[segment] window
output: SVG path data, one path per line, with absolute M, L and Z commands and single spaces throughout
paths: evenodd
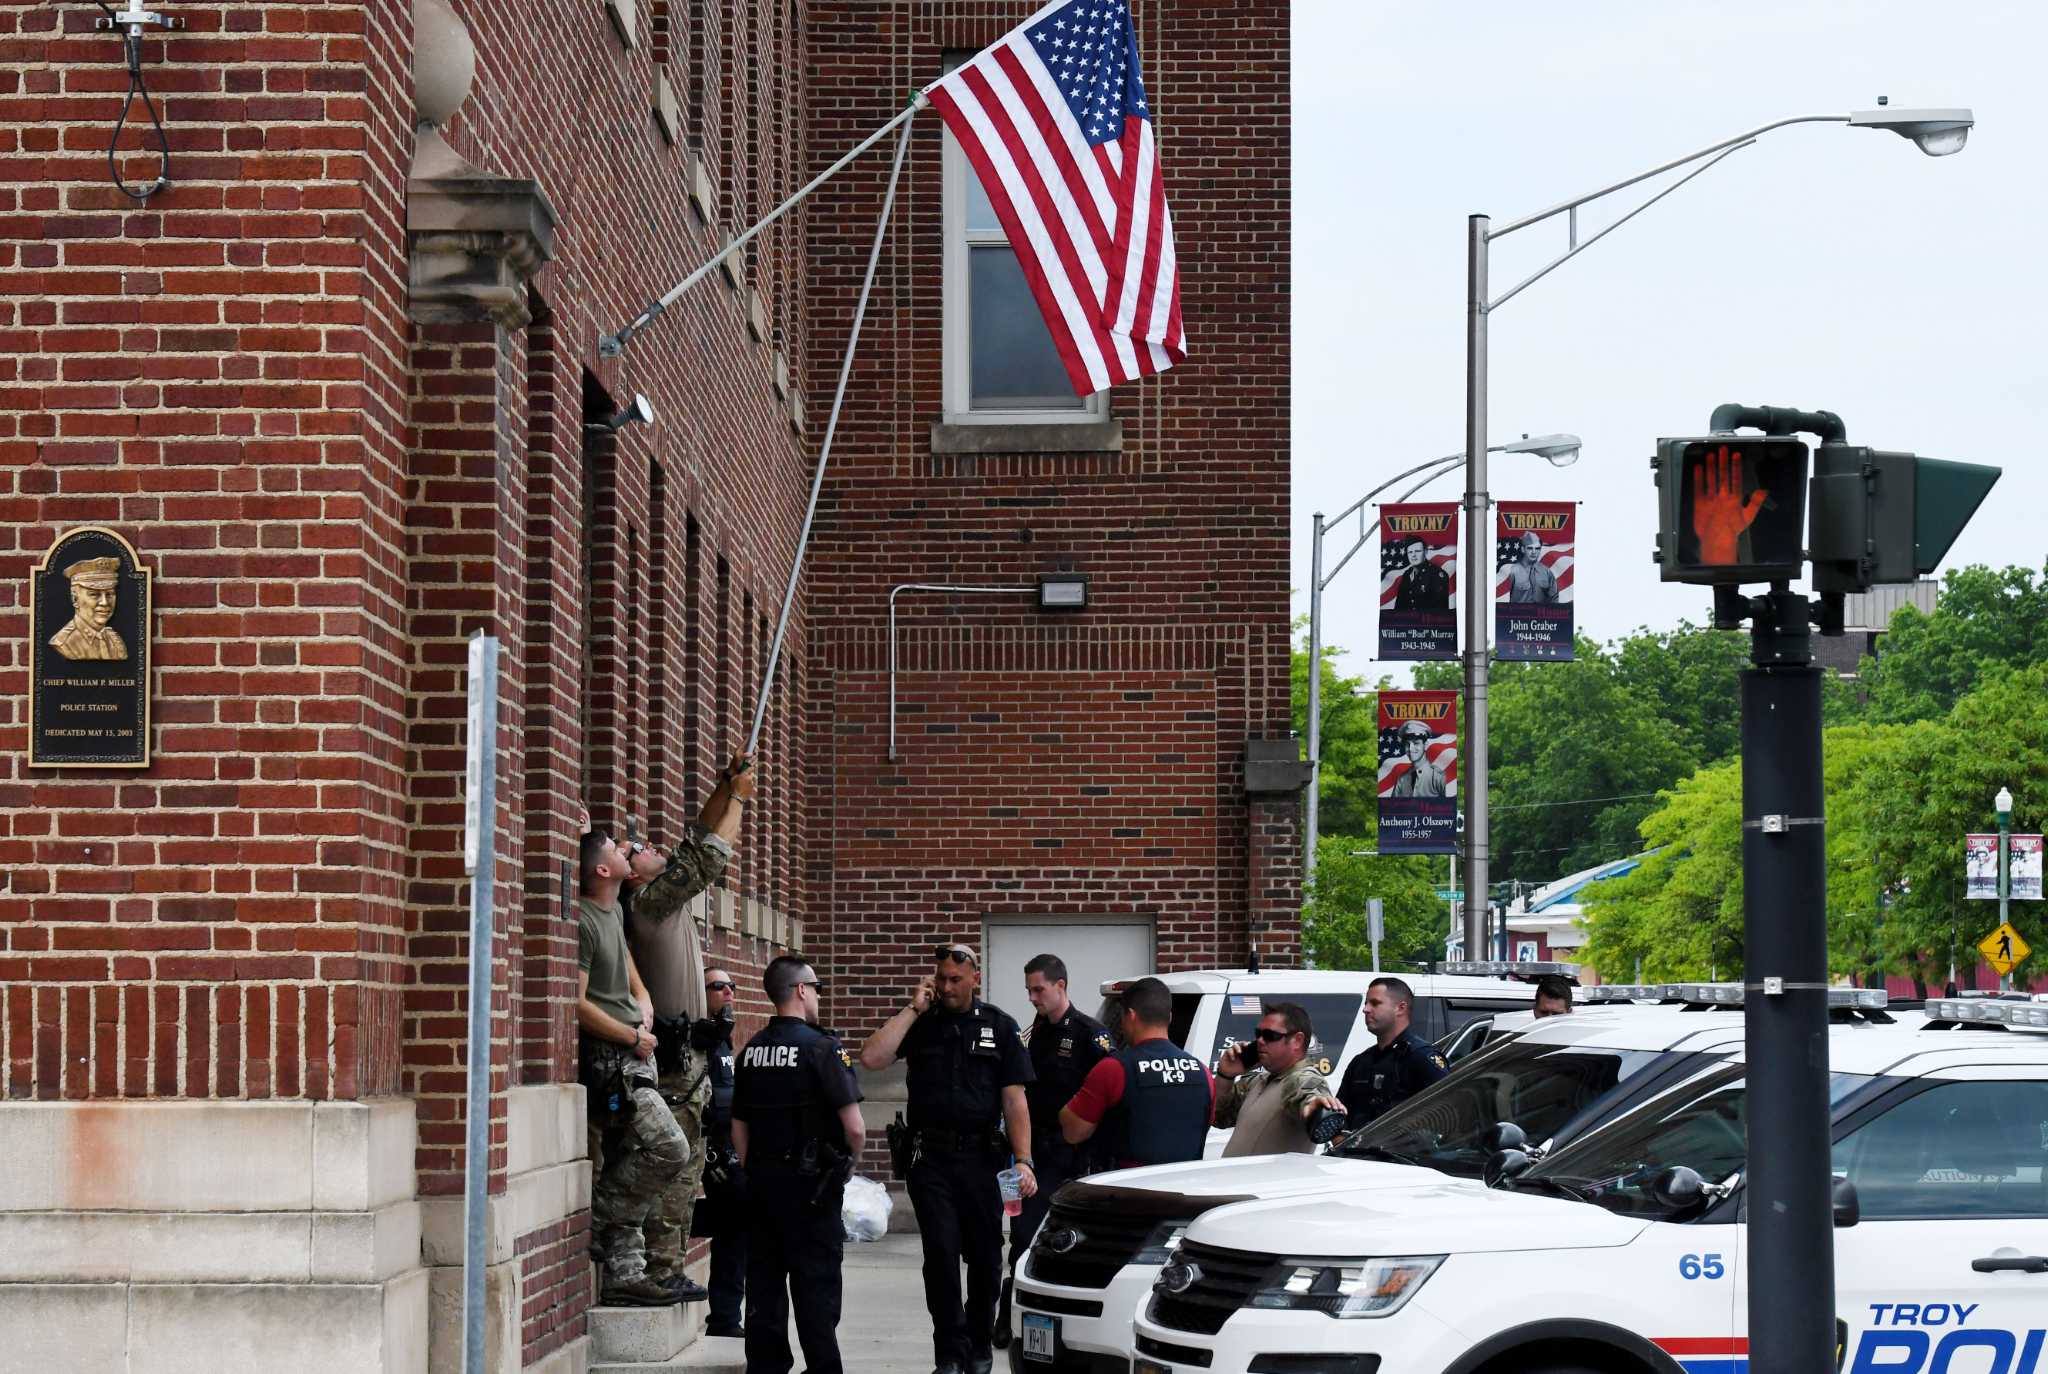
M 1854 1131 L 1834 1146 L 1834 1169 L 1855 1184 L 1862 1220 L 2048 1217 L 2048 1082 L 1957 1081 L 1936 1083 Z
M 972 166 L 949 130 L 944 135 L 944 381 L 946 422 L 1009 424 L 1094 423 L 1108 419 L 1107 391 L 1085 398 L 1077 397 L 1015 254 Z

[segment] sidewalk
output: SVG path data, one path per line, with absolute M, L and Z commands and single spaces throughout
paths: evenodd
M 920 1239 L 914 1232 L 891 1234 L 876 1242 L 847 1245 L 845 1253 L 842 1318 L 837 1332 L 846 1374 L 924 1374 L 932 1368 L 930 1324 L 923 1300 Z M 680 1367 L 708 1372 L 744 1369 L 743 1341 L 707 1338 L 695 1343 L 680 1362 Z M 799 1371 L 804 1367 L 793 1324 L 790 1338 Z

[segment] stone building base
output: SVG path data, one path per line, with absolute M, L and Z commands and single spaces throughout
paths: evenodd
M 429 1278 L 421 1259 L 421 1212 L 414 1195 L 415 1116 L 410 1101 L 351 1103 L 150 1102 L 6 1103 L 0 1110 L 0 1374 L 71 1370 L 134 1374 L 238 1374 L 297 1369 L 336 1374 L 426 1374 Z

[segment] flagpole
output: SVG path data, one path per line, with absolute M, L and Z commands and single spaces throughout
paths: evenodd
M 805 517 L 791 568 L 780 615 L 768 657 L 746 750 L 751 755 L 758 745 L 801 572 L 859 340 L 913 127 L 908 121 L 925 103 L 923 95 L 884 129 L 902 124 L 880 215 L 875 230 L 865 274 L 852 323 L 811 489 Z
M 614 334 L 603 336 L 598 343 L 599 354 L 607 358 L 620 356 L 629 341 L 732 253 L 742 247 L 897 127 L 904 124 L 929 102 L 921 90 L 905 109 L 846 153 L 754 224 L 731 240 L 716 254 L 693 271 Z

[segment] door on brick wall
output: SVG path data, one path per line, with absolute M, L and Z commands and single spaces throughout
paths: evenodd
M 1003 1009 L 1028 1028 L 1035 1014 L 1025 992 L 1024 964 L 1041 953 L 1054 953 L 1068 965 L 1070 998 L 1092 1016 L 1100 1004 L 1099 986 L 1107 980 L 1148 975 L 1154 971 L 1153 926 L 1148 919 L 1137 917 L 1069 918 L 988 918 L 984 928 L 985 961 L 982 993 L 985 1000 Z

